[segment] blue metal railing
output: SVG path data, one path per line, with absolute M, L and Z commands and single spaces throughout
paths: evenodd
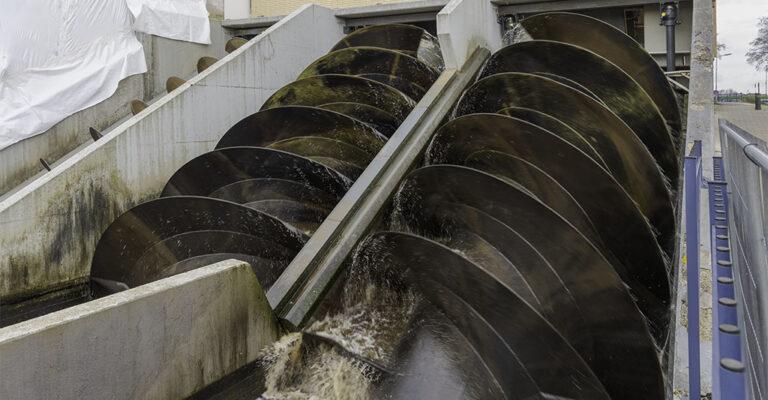
M 734 288 L 734 279 L 729 230 L 729 206 L 728 189 L 724 177 L 724 165 L 722 157 L 713 158 L 714 180 L 708 183 L 709 201 L 710 206 L 709 217 L 711 237 L 712 259 L 712 297 L 713 323 L 712 327 L 713 337 L 712 367 L 713 399 L 740 400 L 746 399 L 744 369 L 741 344 L 742 342 L 741 331 L 743 324 L 738 316 L 736 292 Z
M 691 399 L 698 399 L 701 389 L 700 373 L 699 326 L 699 245 L 700 189 L 702 182 L 702 164 L 701 160 L 702 150 L 700 141 L 695 141 L 689 155 L 684 158 L 684 178 L 686 249 L 685 256 L 686 260 L 687 274 L 688 346 L 689 395 Z

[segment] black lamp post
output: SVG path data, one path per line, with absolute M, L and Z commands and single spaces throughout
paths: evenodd
M 666 26 L 667 62 L 667 72 L 675 71 L 675 27 L 678 23 L 678 7 L 677 2 L 666 2 L 661 7 L 661 25 Z

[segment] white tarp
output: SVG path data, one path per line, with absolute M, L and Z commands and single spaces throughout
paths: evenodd
M 205 0 L 126 0 L 129 8 L 135 18 L 134 29 L 143 32 L 173 39 L 204 44 L 210 44 L 210 28 Z
M 134 21 L 141 30 L 164 37 L 208 43 L 210 32 L 204 0 L 0 0 L 0 150 L 21 140 L 44 132 L 68 116 L 107 99 L 116 91 L 119 81 L 130 75 L 146 72 L 147 68 L 143 49 L 134 32 Z M 131 11 L 135 8 L 138 15 L 135 21 Z

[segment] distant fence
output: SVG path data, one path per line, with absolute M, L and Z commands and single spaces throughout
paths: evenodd
M 724 177 L 730 192 L 730 234 L 731 254 L 736 280 L 737 297 L 742 308 L 738 313 L 743 317 L 744 359 L 751 398 L 760 399 L 768 398 L 768 314 L 768 249 L 766 245 L 766 234 L 768 227 L 768 148 L 764 142 L 726 120 L 720 120 L 719 124 L 724 167 Z

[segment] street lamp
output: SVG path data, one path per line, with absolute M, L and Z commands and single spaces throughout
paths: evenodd
M 718 86 L 718 60 L 724 57 L 726 57 L 732 55 L 732 53 L 725 53 L 721 54 L 718 54 L 715 60 L 715 87 L 716 97 L 719 97 Z M 720 99 L 716 98 L 715 100 L 716 102 Z

